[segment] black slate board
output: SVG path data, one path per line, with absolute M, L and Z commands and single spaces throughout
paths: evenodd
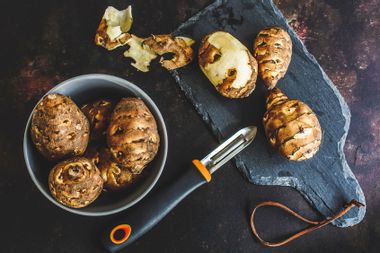
M 253 41 L 259 30 L 267 26 L 278 25 L 285 28 L 292 37 L 293 45 L 293 57 L 286 76 L 279 82 L 278 87 L 284 91 L 290 98 L 297 98 L 307 103 L 317 115 L 323 130 L 323 140 L 320 150 L 312 159 L 302 162 L 292 162 L 283 158 L 271 148 L 266 140 L 261 122 L 265 109 L 265 101 L 266 91 L 261 80 L 257 81 L 257 88 L 247 99 L 228 99 L 220 95 L 200 70 L 196 60 L 188 66 L 173 72 L 174 76 L 181 88 L 207 124 L 211 127 L 214 134 L 221 140 L 243 127 L 250 125 L 259 126 L 258 134 L 254 143 L 235 159 L 236 166 L 247 178 L 252 183 L 263 185 L 272 185 L 291 186 L 298 190 L 312 206 L 316 208 L 323 216 L 329 217 L 341 210 L 345 204 L 354 199 L 365 203 L 363 192 L 345 159 L 343 148 L 350 122 L 350 112 L 347 105 L 332 82 L 326 75 L 314 58 L 307 50 L 290 27 L 280 12 L 270 0 L 232 0 L 230 1 L 217 1 L 212 4 L 180 26 L 173 34 L 191 37 L 197 41 L 194 48 L 196 53 L 201 39 L 208 33 L 219 30 L 227 31 L 239 39 L 251 50 Z M 333 224 L 339 227 L 346 227 L 359 223 L 365 215 L 365 208 L 354 208 Z

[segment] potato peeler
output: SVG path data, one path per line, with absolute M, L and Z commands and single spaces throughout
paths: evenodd
M 253 125 L 240 130 L 230 137 L 204 158 L 201 160 L 192 160 L 193 166 L 184 172 L 185 173 L 172 183 L 150 195 L 137 205 L 127 210 L 127 215 L 117 222 L 108 226 L 102 235 L 102 243 L 107 250 L 111 252 L 115 252 L 130 244 L 147 232 L 162 219 L 182 200 L 193 191 L 207 182 L 211 181 L 212 174 L 219 168 L 250 144 L 256 136 L 257 128 Z

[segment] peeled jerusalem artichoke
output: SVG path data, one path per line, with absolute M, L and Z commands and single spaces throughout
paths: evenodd
M 322 131 L 318 119 L 315 114 L 307 104 L 295 99 L 289 99 L 282 91 L 275 87 L 274 89 L 270 90 L 266 103 L 267 110 L 263 118 L 263 122 L 265 133 L 271 145 L 275 148 L 279 150 L 281 154 L 290 160 L 299 161 L 306 160 L 314 156 L 319 149 L 322 137 Z
M 257 60 L 259 65 L 259 73 L 264 82 L 268 89 L 274 88 L 279 80 L 284 77 L 290 63 L 292 52 L 292 43 L 291 39 L 289 35 L 286 31 L 279 27 L 269 27 L 260 31 L 255 40 L 254 45 L 254 56 Z
M 227 32 L 221 31 L 217 31 L 204 37 L 201 43 L 198 54 L 198 60 L 200 68 L 213 85 L 218 92 L 222 95 L 229 98 L 243 98 L 248 96 L 252 93 L 256 86 L 257 72 L 257 64 L 256 60 L 245 46 L 237 39 Z

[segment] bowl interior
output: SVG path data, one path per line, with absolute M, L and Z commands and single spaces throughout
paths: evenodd
M 166 160 L 167 152 L 167 136 L 165 124 L 161 114 L 152 100 L 138 87 L 127 81 L 113 76 L 98 74 L 92 74 L 76 77 L 68 80 L 56 86 L 47 93 L 59 93 L 68 96 L 80 107 L 85 103 L 89 102 L 98 98 L 110 98 L 117 101 L 123 97 L 140 97 L 149 108 L 156 120 L 160 137 L 160 146 L 157 154 L 153 161 L 146 167 L 133 185 L 127 189 L 116 192 L 104 192 L 91 204 L 87 207 L 79 209 L 75 209 L 67 207 L 59 203 L 52 197 L 48 188 L 48 175 L 51 169 L 56 163 L 49 162 L 41 156 L 35 147 L 31 139 L 30 132 L 31 116 L 29 117 L 26 128 L 24 138 L 24 154 L 28 170 L 33 180 L 42 193 L 51 201 L 62 208 L 71 212 L 84 215 L 96 216 L 112 214 L 123 210 L 131 206 L 136 203 L 148 193 L 157 181 L 163 169 Z

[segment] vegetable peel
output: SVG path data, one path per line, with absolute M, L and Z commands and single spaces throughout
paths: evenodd
M 131 28 L 133 22 L 131 6 L 123 10 L 118 10 L 111 6 L 109 6 L 105 11 L 96 33 L 95 40 L 95 44 L 103 47 L 110 51 L 121 46 L 128 45 L 129 49 L 124 52 L 124 56 L 132 59 L 135 61 L 130 65 L 143 72 L 149 71 L 150 62 L 159 55 L 170 53 L 174 54 L 171 59 L 165 59 L 161 57 L 160 62 L 162 66 L 169 70 L 171 70 L 185 66 L 193 60 L 193 51 L 191 45 L 195 43 L 191 38 L 183 37 L 173 37 L 170 35 L 153 35 L 147 38 L 140 38 L 132 34 L 128 33 Z
M 110 5 L 105 11 L 96 33 L 95 40 L 96 45 L 102 46 L 108 50 L 112 50 L 118 47 L 125 45 L 131 36 L 129 33 L 128 33 L 133 23 L 132 10 L 131 6 L 129 6 L 123 10 L 118 10 Z

